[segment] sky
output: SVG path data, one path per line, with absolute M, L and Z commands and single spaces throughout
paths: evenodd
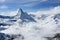
M 23 11 L 27 12 L 31 12 L 36 11 L 49 9 L 59 6 L 60 6 L 60 0 L 0 0 L 0 14 L 7 14 L 8 15 L 14 13 L 18 13 L 16 12 L 19 8 L 23 9 Z

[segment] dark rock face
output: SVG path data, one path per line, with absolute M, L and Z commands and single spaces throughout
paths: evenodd
M 4 36 L 6 35 L 4 33 L 0 33 L 0 40 L 4 40 L 6 38 Z
M 15 22 L 19 19 L 23 20 L 21 21 L 22 23 L 25 22 L 36 22 L 31 16 L 26 13 L 21 10 L 23 9 L 18 10 L 21 12 L 18 12 L 18 14 L 14 16 L 10 17 L 12 16 L 4 16 L 0 15 L 0 19 L 1 23 L 0 21 L 0 26 L 3 26 L 2 28 L 0 27 L 0 32 L 2 30 L 6 30 L 5 26 L 12 26 L 14 22 Z M 13 40 L 18 37 L 20 38 L 22 36 L 22 39 L 24 39 L 24 37 L 21 35 L 17 35 L 19 34 L 15 35 L 11 35 L 2 33 L 0 33 L 0 40 Z M 7 20 L 4 19 L 9 19 Z
M 60 33 L 57 33 L 57 35 L 56 33 L 54 37 L 44 37 L 48 40 L 60 40 Z
M 4 23 L 0 23 L 0 26 L 9 26 L 13 23 L 17 21 L 17 19 L 21 19 L 23 23 L 24 22 L 36 22 L 31 16 L 26 13 L 21 10 L 23 9 L 19 9 L 18 13 L 16 14 L 18 15 L 12 16 L 6 16 L 0 15 L 0 21 Z M 4 19 L 9 19 L 7 21 Z M 11 24 L 10 25 L 10 23 L 11 23 Z
M 10 19 L 14 18 L 14 16 L 10 17 L 12 16 L 4 16 L 0 15 L 0 18 L 5 19 Z
M 1 26 L 0 31 L 5 30 L 8 28 L 4 28 L 2 27 Z
M 16 20 L 10 20 L 8 21 L 14 22 L 18 21 Z
M 58 23 L 60 19 L 60 14 L 56 14 L 53 19 L 54 19 L 56 23 Z
M 10 26 L 12 24 L 1 23 L 0 22 L 0 26 L 8 26 L 6 25 Z
M 40 18 L 39 16 L 38 19 L 40 19 L 44 20 L 48 15 L 42 14 Z
M 0 33 L 0 40 L 13 40 L 18 37 L 21 37 L 23 35 L 10 35 L 2 33 Z M 21 38 L 24 39 L 24 37 Z
M 30 22 L 28 21 L 32 22 L 30 21 L 35 22 L 36 22 L 32 17 L 25 12 L 22 11 L 22 9 L 20 9 L 21 13 L 20 18 L 22 21 L 23 22 L 28 22 L 26 21 Z
M 25 21 L 26 23 L 26 19 L 28 21 L 32 21 L 36 22 L 31 16 L 26 13 L 22 13 L 20 19 L 22 19 L 23 23 Z
M 56 35 L 52 38 L 55 39 L 60 40 L 60 33 L 59 33 L 55 34 Z
M 60 19 L 60 14 L 56 14 L 54 17 L 55 20 L 57 18 Z

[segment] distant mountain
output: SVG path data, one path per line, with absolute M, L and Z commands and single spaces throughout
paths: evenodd
M 1 40 L 30 40 L 31 39 L 31 40 L 45 40 L 46 39 L 46 40 L 55 40 L 56 38 L 58 38 L 57 40 L 58 40 L 60 37 L 59 35 L 60 35 L 60 33 L 58 34 L 58 32 L 60 32 L 60 24 L 58 25 L 58 23 L 60 23 L 60 14 L 57 13 L 57 14 L 43 14 L 43 13 L 40 14 L 40 13 L 39 14 L 36 14 L 34 15 L 34 14 L 29 14 L 23 11 L 22 9 L 19 9 L 18 13 L 15 16 L 4 16 L 4 15 L 0 15 L 0 30 L 1 32 L 0 32 L 0 38 Z M 56 35 L 54 36 L 54 32 Z M 57 24 L 56 23 L 57 23 Z M 58 34 L 58 35 L 57 34 Z M 53 35 L 53 36 L 52 35 Z
M 22 9 L 19 9 L 21 10 L 17 13 L 20 13 L 21 11 L 20 17 L 20 18 L 22 21 L 23 22 L 37 22 L 33 19 L 35 18 L 33 18 L 25 12 L 22 11 Z
M 13 40 L 19 37 L 21 37 L 22 40 L 23 38 L 23 36 L 21 35 L 10 35 L 2 33 L 0 33 L 0 40 Z
M 0 15 L 0 18 L 5 19 L 11 19 L 15 17 L 7 16 Z
M 23 22 L 36 22 L 32 17 L 25 12 L 21 11 L 23 10 L 21 9 L 20 8 L 17 14 L 18 15 L 12 16 L 6 16 L 0 15 L 0 22 L 1 20 L 0 26 L 2 26 L 11 25 L 19 19 L 21 19 L 23 24 Z
M 60 14 L 55 14 L 53 19 L 54 19 L 56 23 L 58 23 L 60 19 Z
M 13 31 L 11 26 L 14 25 L 15 22 L 18 20 L 19 20 L 19 19 L 22 20 L 21 23 L 24 23 L 24 22 L 37 22 L 32 17 L 25 12 L 22 11 L 22 9 L 19 9 L 19 10 L 18 12 L 17 15 L 14 16 L 4 16 L 4 15 L 0 15 L 0 31 L 3 31 L 6 30 L 7 32 L 9 31 L 11 32 L 10 30 L 9 27 L 11 27 L 11 30 L 14 32 L 14 30 Z M 5 33 L 0 33 L 0 40 L 14 40 L 15 39 L 16 40 L 16 38 L 19 38 L 19 40 L 23 40 L 25 38 L 21 34 L 16 34 L 14 35 L 14 34 L 5 34 Z M 19 32 L 19 29 L 18 32 Z M 9 30 L 7 31 L 7 30 Z M 20 24 L 20 23 L 19 23 Z M 14 28 L 15 28 L 15 27 Z M 18 28 L 18 27 L 17 27 Z M 16 29 L 15 30 L 16 30 Z

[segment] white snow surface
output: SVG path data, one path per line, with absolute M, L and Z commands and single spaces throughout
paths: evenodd
M 48 40 L 45 37 L 54 36 L 54 34 L 59 33 L 59 31 L 60 29 L 58 28 L 58 24 L 56 24 L 55 20 L 53 18 L 55 14 L 57 14 L 59 11 L 54 14 L 51 14 L 49 12 L 50 11 L 51 13 L 54 13 L 55 12 L 54 9 L 53 10 L 50 10 L 48 12 L 47 11 L 43 11 L 47 13 L 46 15 L 48 16 L 43 20 L 42 19 L 38 19 L 38 17 L 40 17 L 42 15 L 39 13 L 40 15 L 38 15 L 38 13 L 35 15 L 35 17 L 33 17 L 37 22 L 28 22 L 28 23 L 26 22 L 22 24 L 20 23 L 21 21 L 19 18 L 12 26 L 9 26 L 9 28 L 3 31 L 0 32 L 5 33 L 5 34 L 20 34 L 24 36 L 24 40 Z M 20 37 L 19 38 L 17 38 L 15 40 L 20 40 L 20 39 L 22 40 Z M 34 13 L 31 13 L 31 14 L 34 14 Z M 56 11 L 57 9 L 55 8 Z M 52 11 L 52 12 L 51 11 Z M 44 14 L 44 13 L 43 13 Z

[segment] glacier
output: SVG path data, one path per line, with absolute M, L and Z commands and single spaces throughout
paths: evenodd
M 60 13 L 52 14 L 46 14 L 40 13 L 42 14 L 39 13 L 35 15 L 36 14 L 29 14 L 25 12 L 21 9 L 19 9 L 18 13 L 14 16 L 8 16 L 0 15 L 0 40 L 60 40 L 60 31 L 59 33 L 60 29 Z

